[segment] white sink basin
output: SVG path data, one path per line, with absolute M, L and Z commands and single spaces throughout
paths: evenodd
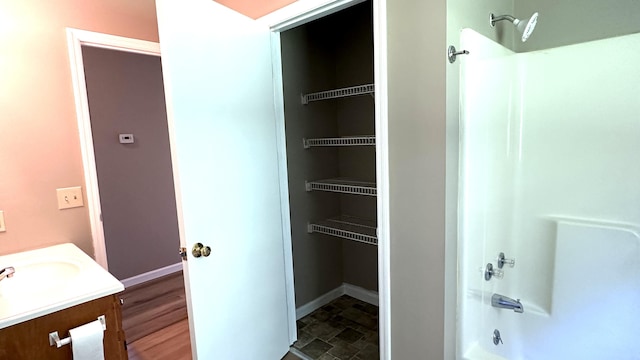
M 0 329 L 6 327 L 95 299 L 122 291 L 124 287 L 119 281 L 73 244 L 63 244 L 42 249 L 0 256 L 0 268 L 11 266 L 16 269 L 13 277 L 3 279 L 0 283 Z
M 26 295 L 33 296 L 42 295 L 46 296 L 61 289 L 66 287 L 69 279 L 77 276 L 80 271 L 80 266 L 71 262 L 61 261 L 47 261 L 47 262 L 27 264 L 22 264 L 14 266 L 15 270 L 13 277 L 4 279 L 0 284 L 0 297 L 6 298 L 17 297 L 21 297 Z

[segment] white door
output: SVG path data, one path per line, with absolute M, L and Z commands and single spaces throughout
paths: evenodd
M 268 28 L 211 0 L 157 0 L 160 39 L 170 127 L 173 162 L 180 220 L 181 243 L 189 253 L 185 271 L 194 355 L 200 359 L 279 359 L 287 353 L 289 345 L 283 237 L 282 233 L 271 54 Z M 199 242 L 211 248 L 211 256 L 195 258 L 191 253 L 192 244 Z

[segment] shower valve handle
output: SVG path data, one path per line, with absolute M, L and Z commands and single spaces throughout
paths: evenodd
M 502 278 L 504 273 L 502 270 L 494 268 L 492 263 L 488 263 L 486 266 L 484 273 L 484 278 L 487 282 L 488 281 L 493 277 L 501 279 Z
M 497 262 L 498 268 L 502 269 L 504 266 L 506 264 L 513 268 L 515 265 L 515 259 L 509 259 L 505 258 L 505 254 L 502 252 L 500 252 L 497 258 Z

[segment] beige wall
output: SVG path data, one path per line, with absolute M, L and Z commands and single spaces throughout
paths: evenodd
M 388 0 L 387 4 L 388 78 L 388 114 L 390 207 L 391 289 L 391 347 L 393 359 L 444 359 L 444 292 L 445 218 L 445 80 L 446 62 L 445 58 L 446 0 Z
M 497 26 L 492 28 L 489 23 L 489 18 L 491 13 L 498 15 L 509 14 L 514 15 L 514 0 L 495 0 L 490 2 L 486 2 L 470 0 L 448 0 L 446 17 L 447 21 L 447 34 L 449 37 L 449 43 L 458 47 L 459 43 L 459 34 L 462 29 L 466 28 L 470 28 L 481 34 L 498 42 L 509 48 L 514 48 L 514 31 L 506 31 L 508 27 Z
M 4 210 L 7 231 L 0 234 L 0 254 L 41 247 L 52 244 L 74 242 L 89 254 L 93 253 L 87 207 L 58 211 L 55 188 L 84 185 L 79 139 L 67 49 L 65 27 L 71 27 L 158 42 L 154 0 L 117 0 L 101 1 L 67 0 L 51 1 L 23 0 L 0 2 L 0 210 Z
M 517 0 L 497 0 L 489 2 L 479 2 L 471 0 L 448 0 L 447 5 L 448 34 L 451 44 L 456 44 L 459 30 L 463 28 L 471 28 L 483 35 L 517 52 L 533 51 L 640 32 L 640 2 L 633 0 L 622 0 L 611 3 L 594 0 L 572 1 L 560 2 L 553 0 L 527 1 Z M 522 19 L 528 18 L 535 12 L 539 12 L 538 23 L 534 32 L 525 44 L 520 41 L 512 25 L 507 22 L 498 23 L 494 29 L 489 26 L 488 18 L 491 11 L 495 14 L 509 14 Z
M 531 51 L 579 43 L 640 32 L 640 1 L 634 0 L 619 0 L 612 2 L 593 0 L 569 1 L 542 0 L 536 1 L 527 1 L 517 0 L 515 6 L 518 16 L 527 17 L 535 11 L 539 12 L 538 23 L 534 32 L 526 43 L 516 42 L 515 47 L 518 52 Z

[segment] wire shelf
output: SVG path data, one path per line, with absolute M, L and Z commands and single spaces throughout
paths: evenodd
M 374 94 L 374 84 L 366 84 L 357 86 L 344 88 L 325 91 L 306 94 L 302 94 L 301 97 L 302 104 L 307 104 L 312 101 L 317 101 L 338 98 L 370 94 Z
M 335 138 L 325 138 L 303 139 L 303 145 L 305 149 L 312 147 L 325 147 L 348 146 L 360 146 L 375 145 L 375 135 L 366 135 L 364 136 L 350 136 Z
M 313 222 L 308 223 L 308 233 L 320 233 L 332 236 L 360 242 L 373 245 L 377 245 L 377 229 L 375 221 L 348 216 L 339 216 L 339 217 Z
M 329 179 L 310 181 L 305 182 L 306 191 L 324 191 L 359 195 L 376 196 L 377 192 L 376 184 L 372 182 L 367 182 L 352 180 L 341 178 L 334 179 Z

